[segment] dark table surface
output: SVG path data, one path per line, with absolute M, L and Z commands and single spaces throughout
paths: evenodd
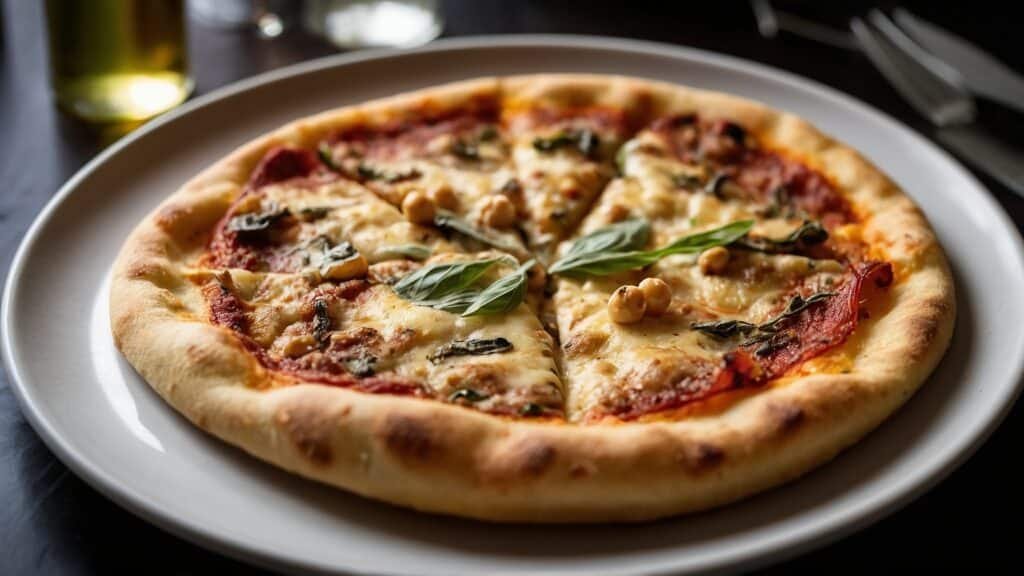
M 0 574 L 69 574 L 140 570 L 153 574 L 252 573 L 254 568 L 214 554 L 170 535 L 118 507 L 73 475 L 44 445 L 20 413 L 6 375 L 0 371 Z M 762 40 L 746 2 L 684 3 L 578 1 L 536 2 L 442 2 L 447 36 L 514 33 L 578 33 L 648 39 L 733 54 L 801 74 L 858 97 L 929 136 L 929 126 L 887 85 L 862 55 L 791 37 Z M 929 493 L 867 529 L 811 553 L 768 568 L 768 573 L 942 570 L 958 560 L 982 560 L 1008 569 L 1019 553 L 1017 520 L 1024 512 L 1024 467 L 1020 466 L 1020 440 L 1024 434 L 1024 411 L 1019 404 L 992 437 L 968 462 Z M 18 243 L 34 217 L 62 183 L 110 142 L 108 135 L 59 114 L 52 105 L 48 88 L 42 1 L 5 0 L 0 20 L 0 266 L 3 278 Z M 224 31 L 189 22 L 190 44 L 197 95 L 251 75 L 336 51 L 331 46 L 295 28 L 274 41 L 263 40 L 250 31 Z M 1018 24 L 991 3 L 986 10 L 972 9 L 973 3 L 904 2 L 920 15 L 958 32 L 1024 73 L 1024 52 L 1020 51 Z M 990 130 L 1024 143 L 1024 120 L 1003 108 L 983 102 L 980 116 Z M 1024 202 L 987 176 L 977 173 L 1021 228 L 1024 223 Z M 827 14 L 814 15 L 840 24 L 867 4 L 830 1 Z M 798 10 L 823 10 L 797 1 Z

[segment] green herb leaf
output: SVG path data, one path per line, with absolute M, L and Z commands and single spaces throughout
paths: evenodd
M 671 175 L 671 179 L 674 186 L 689 190 L 694 190 L 702 185 L 703 181 L 700 177 L 692 174 L 682 173 Z
M 473 403 L 485 400 L 490 397 L 488 394 L 484 394 L 469 388 L 460 388 L 447 397 L 449 402 L 455 402 L 459 400 L 464 400 L 468 402 Z
M 739 246 L 751 250 L 768 253 L 778 254 L 783 253 L 792 253 L 808 246 L 824 243 L 829 237 L 828 233 L 821 224 L 815 221 L 804 221 L 799 227 L 785 237 L 776 239 L 747 237 L 736 244 Z
M 740 343 L 741 346 L 752 346 L 756 344 L 762 344 L 754 351 L 758 356 L 765 356 L 792 341 L 792 336 L 783 332 L 782 327 L 785 322 L 808 308 L 833 296 L 833 292 L 818 292 L 805 298 L 798 294 L 791 299 L 785 310 L 771 320 L 758 325 L 739 320 L 726 320 L 696 323 L 691 324 L 691 328 L 717 338 L 724 339 L 739 335 L 750 335 L 747 339 Z
M 793 297 L 785 310 L 778 316 L 770 321 L 758 326 L 761 331 L 773 331 L 785 320 L 801 312 L 814 304 L 825 300 L 833 296 L 834 292 L 817 292 L 805 298 L 798 294 Z
M 471 286 L 492 266 L 500 260 L 496 258 L 475 261 L 448 263 L 427 265 L 404 277 L 394 285 L 395 292 L 404 299 L 417 303 L 423 303 L 442 299 L 454 293 L 463 291 Z
M 321 254 L 319 261 L 320 274 L 326 276 L 327 272 L 330 267 L 355 258 L 359 257 L 359 252 L 347 241 L 343 241 L 338 244 L 328 248 Z
M 479 295 L 480 291 L 474 288 L 450 294 L 438 299 L 415 302 L 416 304 L 433 308 L 454 314 L 462 314 L 476 299 Z
M 757 329 L 757 325 L 748 322 L 737 320 L 724 320 L 722 321 L 714 321 L 695 323 L 691 324 L 691 328 L 705 333 L 718 338 L 727 338 L 739 334 L 745 334 L 753 331 Z
M 313 336 L 322 348 L 326 343 L 328 337 L 332 326 L 332 321 L 329 315 L 328 306 L 325 300 L 318 298 L 314 302 Z
M 381 180 L 390 183 L 395 183 L 419 178 L 423 174 L 415 168 L 410 168 L 404 171 L 397 172 L 381 170 L 365 163 L 360 163 L 357 168 L 357 175 L 364 180 Z
M 282 219 L 290 215 L 290 212 L 287 207 L 280 207 L 276 204 L 273 204 L 265 210 L 257 213 L 249 213 L 233 217 L 227 223 L 226 230 L 230 232 L 243 233 L 253 233 L 265 231 L 273 226 Z
M 575 243 L 566 256 L 553 264 L 550 268 L 550 272 L 572 277 L 601 276 L 629 270 L 639 269 L 652 264 L 665 257 L 677 254 L 694 254 L 715 246 L 729 245 L 745 236 L 753 226 L 752 220 L 734 222 L 718 228 L 684 237 L 662 248 L 648 251 L 641 251 L 618 248 L 619 245 L 628 246 L 630 242 L 637 242 L 635 235 L 632 240 L 625 240 L 621 233 L 605 241 L 610 248 L 584 251 L 587 247 L 582 247 L 574 254 Z M 602 243 L 594 241 L 591 247 L 600 247 Z M 601 230 L 583 239 L 600 234 Z M 610 241 L 622 239 L 622 244 Z
M 452 143 L 451 151 L 454 156 L 467 160 L 479 160 L 480 158 L 479 150 L 476 144 L 460 139 Z
M 598 135 L 591 130 L 587 129 L 564 131 L 551 137 L 545 138 L 535 138 L 532 144 L 535 149 L 541 152 L 551 152 L 563 148 L 574 148 L 586 157 L 593 157 L 600 145 L 600 140 Z
M 439 363 L 448 357 L 472 355 L 487 355 L 507 352 L 513 350 L 514 346 L 510 341 L 502 337 L 498 337 L 490 339 L 478 339 L 456 340 L 442 346 L 429 355 L 428 359 L 435 364 Z
M 649 238 L 650 230 L 650 225 L 647 220 L 640 218 L 635 218 L 609 225 L 601 228 L 576 240 L 570 247 L 566 254 L 567 257 L 598 252 L 639 250 L 645 246 Z
M 310 222 L 322 219 L 327 216 L 334 207 L 328 206 L 311 206 L 309 207 L 305 207 L 300 209 L 298 214 L 300 219 L 307 222 Z
M 535 264 L 535 260 L 530 260 L 520 266 L 512 273 L 494 282 L 476 296 L 469 307 L 463 312 L 461 316 L 490 315 L 509 312 L 518 307 L 525 297 L 527 284 L 527 273 Z
M 519 412 L 520 416 L 533 417 L 543 415 L 544 411 L 544 408 L 538 404 L 531 402 L 523 405 Z
M 370 355 L 364 355 L 349 359 L 344 362 L 347 371 L 354 376 L 361 378 L 372 376 L 375 374 L 375 367 L 378 360 L 377 357 Z
M 406 258 L 417 261 L 421 261 L 425 260 L 431 256 L 432 252 L 431 248 L 427 246 L 419 244 L 404 244 L 400 245 L 386 246 L 379 249 L 377 253 L 378 257 L 382 259 L 395 259 Z
M 626 164 L 628 159 L 628 155 L 632 150 L 632 146 L 633 140 L 620 146 L 615 155 L 614 162 L 619 175 L 625 176 L 626 168 Z
M 444 210 L 439 210 L 434 219 L 434 224 L 439 228 L 457 233 L 497 249 L 515 254 L 521 253 L 521 249 L 518 245 L 494 234 L 476 227 L 452 213 Z
M 319 144 L 317 149 L 318 157 L 323 164 L 333 171 L 337 172 L 341 171 L 340 167 L 336 164 L 333 158 L 332 150 L 329 144 L 325 142 Z
M 477 137 L 478 141 L 484 142 L 493 140 L 497 139 L 499 135 L 498 131 L 496 127 L 492 125 L 485 125 L 480 131 Z

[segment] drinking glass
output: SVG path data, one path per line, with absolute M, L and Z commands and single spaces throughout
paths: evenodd
M 193 84 L 188 73 L 183 0 L 46 0 L 52 87 L 58 104 L 74 115 L 94 122 L 127 122 L 145 120 L 180 104 L 191 92 Z
M 409 47 L 425 43 L 435 38 L 441 33 L 442 23 L 436 0 L 305 0 L 304 23 L 308 29 L 342 48 L 385 47 Z

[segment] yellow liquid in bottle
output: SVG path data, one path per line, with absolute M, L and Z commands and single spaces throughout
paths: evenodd
M 96 122 L 116 122 L 144 120 L 176 106 L 188 96 L 193 86 L 187 70 L 183 0 L 47 0 L 47 11 L 52 81 L 57 101 L 62 108 L 80 117 Z

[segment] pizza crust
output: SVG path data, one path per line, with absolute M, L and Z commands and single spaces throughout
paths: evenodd
M 197 426 L 260 458 L 298 474 L 370 497 L 423 510 L 496 521 L 555 522 L 638 521 L 709 508 L 736 500 L 794 478 L 827 461 L 872 430 L 911 396 L 939 361 L 950 340 L 956 312 L 953 283 L 943 252 L 920 210 L 895 185 L 856 152 L 822 134 L 801 119 L 740 98 L 639 79 L 605 76 L 545 75 L 464 82 L 325 113 L 286 126 L 243 147 L 197 176 L 147 217 L 130 236 L 115 265 L 111 291 L 111 325 L 118 348 L 156 391 Z M 689 111 L 736 121 L 768 143 L 793 153 L 837 183 L 862 216 L 864 239 L 894 265 L 896 276 L 885 312 L 859 325 L 856 338 L 842 349 L 853 364 L 849 374 L 818 374 L 784 379 L 713 414 L 692 416 L 684 420 L 588 425 L 523 421 L 492 416 L 453 405 L 310 384 L 277 386 L 281 377 L 264 369 L 227 329 L 209 324 L 200 290 L 182 276 L 182 265 L 203 248 L 209 232 L 241 191 L 251 171 L 270 147 L 283 144 L 309 147 L 330 132 L 351 123 L 399 117 L 423 107 L 454 108 L 489 98 L 512 102 L 582 103 L 626 107 L 633 121 Z

